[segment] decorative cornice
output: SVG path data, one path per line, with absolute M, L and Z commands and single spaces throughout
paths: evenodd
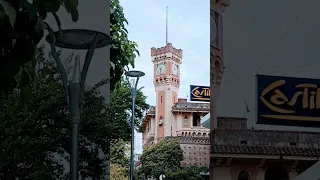
M 169 52 L 180 58 L 184 57 L 183 56 L 183 50 L 181 49 L 177 49 L 173 47 L 171 43 L 167 43 L 165 47 L 157 48 L 151 48 L 151 56 L 158 56 L 164 54 L 169 53 Z
M 153 82 L 155 87 L 163 86 L 168 85 L 169 85 L 179 88 L 180 83 L 179 78 L 170 76 L 161 76 L 156 78 L 155 78 Z
M 207 137 L 166 137 L 165 139 L 169 140 L 171 139 L 175 139 L 179 140 L 181 144 L 195 144 L 210 145 L 210 139 Z

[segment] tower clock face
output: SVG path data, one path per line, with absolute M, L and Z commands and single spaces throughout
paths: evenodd
M 164 64 L 160 64 L 157 66 L 156 73 L 157 75 L 164 74 L 166 72 L 166 68 Z
M 178 76 L 178 65 L 174 64 L 173 63 L 172 70 L 172 74 L 176 76 Z

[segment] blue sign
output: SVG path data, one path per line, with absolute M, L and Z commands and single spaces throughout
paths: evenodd
M 195 101 L 210 102 L 210 87 L 208 86 L 202 86 L 190 85 L 190 101 Z
M 268 76 L 264 75 L 257 75 L 256 79 L 257 91 L 257 124 L 280 125 L 290 126 L 309 127 L 320 127 L 320 80 L 318 79 L 295 78 L 291 77 Z

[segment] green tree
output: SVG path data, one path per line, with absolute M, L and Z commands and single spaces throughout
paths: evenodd
M 26 0 L 13 1 L 9 0 L 0 0 L 0 84 L 0 97 L 12 92 L 17 86 L 20 90 L 21 97 L 28 99 L 28 95 L 30 95 L 32 90 L 32 83 L 37 79 L 35 71 L 36 62 L 35 57 L 37 50 L 37 46 L 44 34 L 44 28 L 50 25 L 42 23 L 48 13 L 53 14 L 59 25 L 59 17 L 55 14 L 63 5 L 71 15 L 73 21 L 77 21 L 79 17 L 77 9 L 78 4 L 78 0 L 58 0 L 34 1 L 32 5 Z M 123 73 L 127 70 L 129 66 L 134 67 L 134 60 L 139 54 L 136 42 L 129 40 L 126 26 L 129 24 L 124 15 L 123 9 L 120 4 L 119 0 L 110 0 L 110 8 L 111 12 L 110 17 L 110 35 L 113 42 L 110 52 L 111 74 L 111 89 L 114 89 L 117 82 L 121 80 Z
M 141 168 L 141 173 L 143 173 L 146 177 L 151 178 L 151 177 L 159 179 L 160 175 L 166 175 L 167 172 L 170 172 L 179 170 L 181 166 L 181 162 L 184 158 L 183 156 L 183 152 L 180 146 L 180 142 L 178 140 L 174 139 L 172 140 L 162 140 L 161 142 L 149 147 L 144 150 L 142 155 L 141 158 L 142 167 Z
M 40 52 L 39 54 L 36 72 L 39 80 L 34 89 L 32 101 L 26 109 L 21 110 L 21 101 L 19 97 L 19 90 L 14 90 L 7 99 L 1 99 L 0 118 L 0 146 L 1 150 L 0 163 L 0 179 L 12 180 L 17 178 L 22 179 L 64 179 L 66 176 L 63 172 L 62 162 L 68 161 L 70 134 L 70 117 L 68 107 L 62 86 L 60 77 L 53 62 L 42 57 Z M 112 97 L 115 98 L 119 95 L 122 101 L 119 100 L 112 103 L 110 107 L 106 107 L 104 98 L 98 89 L 106 82 L 101 82 L 94 86 L 86 88 L 82 109 L 82 113 L 80 131 L 80 150 L 79 154 L 80 168 L 80 173 L 82 178 L 100 179 L 105 177 L 107 173 L 106 168 L 106 155 L 110 148 L 110 143 L 123 137 L 124 141 L 129 139 L 131 130 L 128 121 L 130 105 L 124 106 L 124 102 L 129 102 L 132 97 L 124 95 L 130 90 L 124 82 L 119 82 L 116 89 L 112 93 Z M 137 96 L 137 110 L 145 111 L 149 106 L 144 102 L 146 98 L 140 90 Z M 141 111 L 141 117 L 137 117 L 137 121 L 143 117 Z
M 109 171 L 111 171 L 110 175 L 111 173 L 110 178 L 112 180 L 127 180 L 129 178 L 128 175 L 126 168 L 125 169 L 122 165 L 116 164 L 111 163 L 111 170 Z
M 170 171 L 166 173 L 165 180 L 187 180 L 185 179 L 192 180 L 205 180 L 205 178 L 201 176 L 201 173 L 206 173 L 208 172 L 208 168 L 206 167 L 184 167 L 175 171 Z
M 28 0 L 0 0 L 0 84 L 1 82 L 0 91 L 0 97 L 13 91 L 16 87 L 20 87 L 22 97 L 31 94 L 31 83 L 36 79 L 36 75 L 35 71 L 36 63 L 35 55 L 37 51 L 37 46 L 44 35 L 44 29 L 45 27 L 43 21 L 47 16 L 47 14 L 52 13 L 58 20 L 58 17 L 55 13 L 63 6 L 71 15 L 73 21 L 77 21 L 79 15 L 77 10 L 78 0 L 39 0 L 29 3 Z
M 111 4 L 110 25 L 110 33 L 113 44 L 110 50 L 111 66 L 111 88 L 113 89 L 114 85 L 120 80 L 123 74 L 128 68 L 130 66 L 134 68 L 135 59 L 139 53 L 137 49 L 137 43 L 128 39 L 128 32 L 126 28 L 128 22 L 125 17 L 122 6 L 120 4 L 119 0 L 110 0 Z
M 128 142 L 126 142 L 121 139 L 117 140 L 114 140 L 111 144 L 110 160 L 111 164 L 116 164 L 120 165 L 125 168 L 129 169 L 129 164 L 130 160 L 128 154 L 130 151 L 130 147 L 128 146 Z

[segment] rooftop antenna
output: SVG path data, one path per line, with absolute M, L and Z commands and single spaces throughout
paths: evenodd
M 166 6 L 166 45 L 168 42 L 168 6 Z

